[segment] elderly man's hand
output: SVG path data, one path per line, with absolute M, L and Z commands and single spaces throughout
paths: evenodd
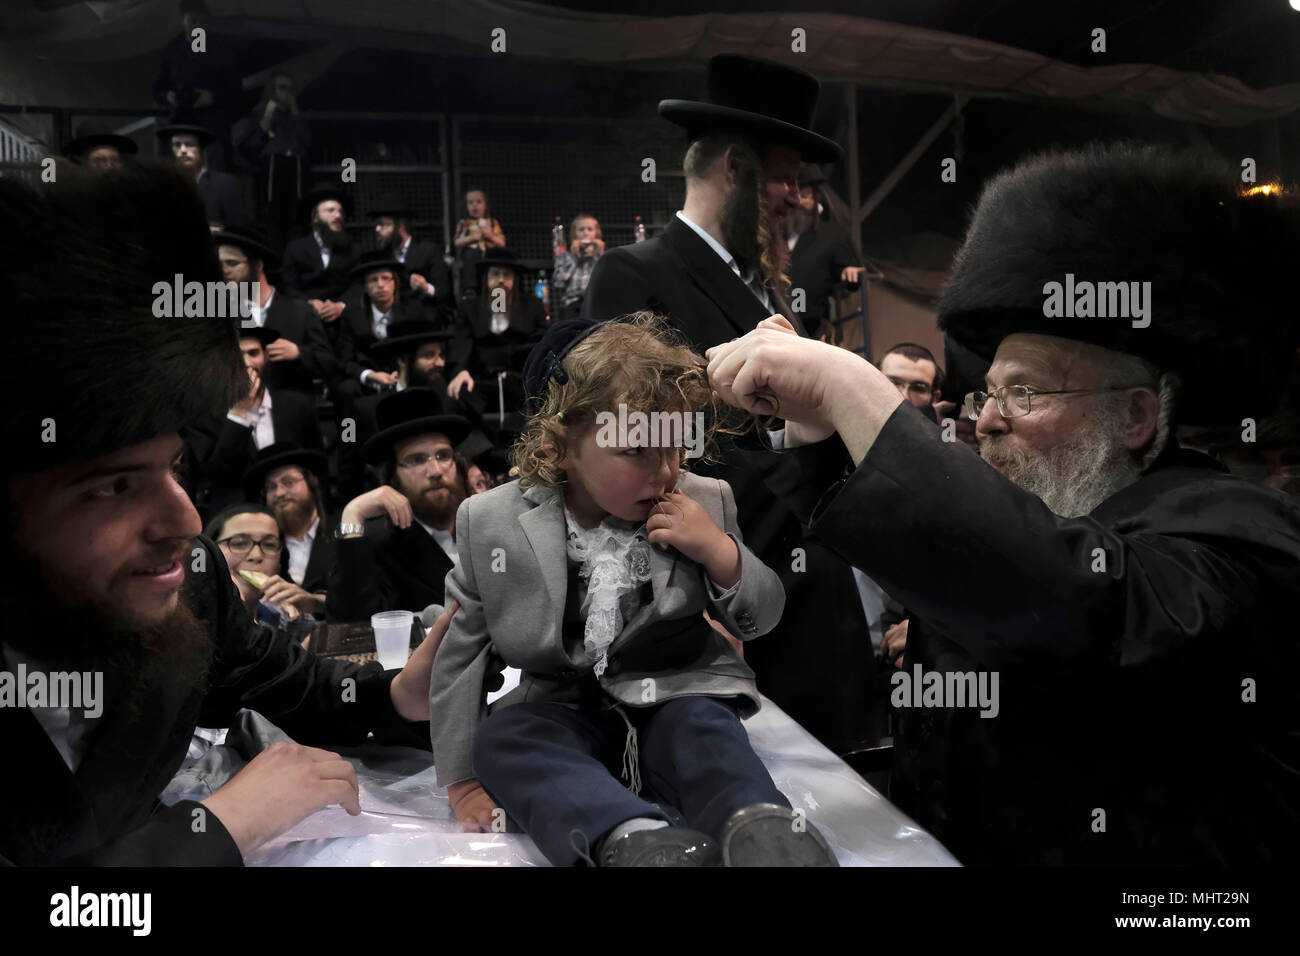
M 905 650 L 908 630 L 909 620 L 904 620 L 886 630 L 882 638 L 882 652 L 886 659 L 896 666 L 901 666 L 902 657 Z
M 853 354 L 833 346 L 800 337 L 784 317 L 773 316 L 760 322 L 752 333 L 706 350 L 710 383 L 721 399 L 731 405 L 759 415 L 777 415 L 788 420 L 826 429 L 830 426 L 830 411 L 828 403 L 828 372 L 846 358 L 861 363 Z

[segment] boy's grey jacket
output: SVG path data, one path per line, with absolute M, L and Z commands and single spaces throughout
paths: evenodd
M 567 536 L 562 493 L 537 484 L 523 491 L 517 481 L 466 499 L 457 511 L 456 536 L 460 562 L 446 577 L 446 599 L 460 604 L 436 656 L 431 683 L 431 740 L 441 786 L 474 776 L 471 751 L 478 725 L 487 715 L 482 688 L 491 644 L 506 663 L 524 671 L 520 685 L 493 707 L 528 701 L 576 702 L 578 681 L 593 668 L 582 648 L 581 635 L 571 636 L 567 650 L 561 632 L 568 583 Z M 738 543 L 742 562 L 741 580 L 725 593 L 715 587 L 702 567 L 674 550 L 651 545 L 651 578 L 654 600 L 626 622 L 611 648 L 600 684 L 607 694 L 628 706 L 647 706 L 690 694 L 735 698 L 742 717 L 755 713 L 760 705 L 753 674 L 730 644 L 702 618 L 703 610 L 742 641 L 764 634 L 778 622 L 786 601 L 780 578 L 742 543 L 732 491 L 725 482 L 682 472 L 677 487 L 703 506 L 718 526 Z

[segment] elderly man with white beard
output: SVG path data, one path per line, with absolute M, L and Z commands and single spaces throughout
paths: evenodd
M 1174 424 L 1241 426 L 1270 413 L 1294 364 L 1299 339 L 1288 280 L 1300 253 L 1300 211 L 1293 196 L 1243 193 L 1232 166 L 1149 147 L 1119 146 L 1033 158 L 987 184 L 939 307 L 940 325 L 962 344 L 993 360 L 984 390 L 967 396 L 983 463 L 947 430 L 923 420 L 884 375 L 851 352 L 798 337 L 779 317 L 707 353 L 713 387 L 732 405 L 785 418 L 785 463 L 768 481 L 810 520 L 812 533 L 902 601 L 913 615 L 896 706 L 899 719 L 890 797 L 967 863 L 1170 865 L 1267 863 L 1293 859 L 1300 840 L 1295 601 L 1300 589 L 1300 508 L 1285 496 L 1230 475 L 1213 459 L 1178 446 Z M 1154 304 L 1146 320 L 1052 317 L 1043 306 L 1045 286 L 1069 273 L 1094 281 L 1150 280 Z

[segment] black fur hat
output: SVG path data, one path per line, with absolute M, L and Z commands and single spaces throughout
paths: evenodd
M 986 183 L 939 305 L 939 326 L 979 356 L 991 360 L 1002 338 L 1014 333 L 1037 333 L 1079 340 L 1143 358 L 1183 379 L 1176 416 L 1184 424 L 1222 424 L 1271 413 L 1293 367 L 1300 334 L 1292 277 L 1300 256 L 1300 205 L 1295 196 L 1278 193 L 1246 195 L 1239 169 L 1211 155 L 1147 145 L 1119 144 L 1034 156 Z M 1095 288 L 1101 283 L 1149 283 L 1148 317 L 1081 317 L 1085 281 Z M 1050 310 L 1066 301 L 1067 277 L 1078 293 L 1069 299 L 1075 317 L 1046 314 L 1052 282 L 1062 287 Z
M 60 169 L 57 183 L 38 189 L 13 179 L 0 179 L 0 286 L 6 290 L 6 316 L 0 327 L 0 352 L 6 363 L 6 400 L 0 424 L 0 452 L 7 477 L 89 460 L 165 434 L 202 415 L 224 412 L 249 388 L 235 333 L 238 318 L 170 317 L 171 309 L 158 308 L 157 283 L 171 287 L 177 273 L 188 283 L 223 280 L 199 195 L 177 172 L 150 161 L 97 178 L 75 168 Z

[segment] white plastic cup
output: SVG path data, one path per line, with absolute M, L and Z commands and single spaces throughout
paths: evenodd
M 371 625 L 374 632 L 378 659 L 385 670 L 402 668 L 406 665 L 410 651 L 411 636 L 414 614 L 410 611 L 387 611 L 374 614 L 371 618 Z

